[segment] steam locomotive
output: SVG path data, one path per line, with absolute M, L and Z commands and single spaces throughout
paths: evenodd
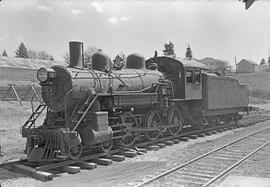
M 175 136 L 182 132 L 184 126 L 188 125 L 197 128 L 201 128 L 207 125 L 217 124 L 224 122 L 236 121 L 241 118 L 240 112 L 244 111 L 248 104 L 248 91 L 246 86 L 239 85 L 238 81 L 232 78 L 210 75 L 203 72 L 207 69 L 205 65 L 191 59 L 177 59 L 163 56 L 151 58 L 145 61 L 144 57 L 138 54 L 132 54 L 127 57 L 125 69 L 117 70 L 112 70 L 109 57 L 101 52 L 94 54 L 92 58 L 92 67 L 84 68 L 83 59 L 83 44 L 79 42 L 69 42 L 70 54 L 70 63 L 68 67 L 56 66 L 49 68 L 40 68 L 36 74 L 42 88 L 42 96 L 45 104 L 38 106 L 26 122 L 21 128 L 22 136 L 27 138 L 25 151 L 30 162 L 37 162 L 62 159 L 79 159 L 85 149 L 95 147 L 106 153 L 110 151 L 112 147 L 118 145 L 130 147 L 136 142 L 144 139 L 155 140 L 162 136 L 170 135 Z M 35 121 L 46 108 L 46 116 L 42 125 L 36 126 Z

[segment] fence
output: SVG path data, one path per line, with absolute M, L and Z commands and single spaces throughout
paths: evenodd
M 31 85 L 21 85 L 9 84 L 8 86 L 4 86 L 0 87 L 0 97 L 2 100 L 3 101 L 12 100 L 16 100 L 22 105 L 23 105 L 22 101 L 31 101 L 32 99 L 41 103 L 43 103 L 43 101 L 41 95 L 41 87 L 39 87 Z

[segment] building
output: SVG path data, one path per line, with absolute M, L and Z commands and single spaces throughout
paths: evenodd
M 202 64 L 203 63 L 209 67 L 209 72 L 213 73 L 217 73 L 218 72 L 224 74 L 226 74 L 228 63 L 228 62 L 221 60 L 216 59 L 211 57 L 206 57 L 206 58 L 199 60 Z
M 265 63 L 265 64 L 259 66 L 259 67 L 258 71 L 261 72 L 269 72 L 270 68 L 270 64 L 269 63 Z
M 250 60 L 244 59 L 242 59 L 237 65 L 237 72 L 240 73 L 253 73 L 258 72 L 259 67 L 258 64 Z

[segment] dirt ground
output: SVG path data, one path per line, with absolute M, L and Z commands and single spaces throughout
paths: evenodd
M 26 138 L 23 138 L 20 133 L 20 128 L 27 120 L 31 114 L 32 112 L 31 106 L 30 102 L 23 102 L 23 105 L 20 105 L 18 102 L 14 101 L 8 101 L 4 102 L 0 102 L 0 122 L 1 120 L 0 129 L 0 144 L 2 149 L 1 152 L 0 160 L 0 164 L 4 162 L 8 161 L 22 157 L 22 159 L 25 155 L 23 153 L 26 141 Z M 40 122 L 44 119 L 40 119 L 37 123 L 37 124 L 42 123 Z M 37 107 L 39 103 L 34 103 L 35 107 Z
M 158 151 L 149 151 L 147 154 L 138 156 L 134 158 L 126 158 L 125 162 L 114 163 L 110 166 L 100 166 L 93 170 L 84 170 L 74 175 L 63 173 L 53 179 L 53 181 L 45 182 L 38 181 L 20 174 L 16 174 L 12 172 L 0 169 L 0 183 L 2 187 L 11 186 L 19 187 L 24 186 L 39 186 L 43 187 L 60 186 L 131 186 L 145 179 L 150 176 L 172 167 L 179 163 L 183 163 L 199 155 L 200 154 L 215 148 L 223 144 L 253 131 L 270 125 L 270 122 L 264 122 L 259 124 L 241 129 L 237 129 L 206 137 L 179 143 L 175 145 L 167 147 Z M 25 144 L 25 138 L 22 138 L 19 131 L 19 127 L 24 123 L 31 113 L 31 108 L 29 103 L 22 106 L 15 102 L 2 102 L 0 108 L 0 120 L 2 121 L 1 128 L 0 144 L 2 145 L 2 153 L 4 156 L 0 158 L 0 163 L 20 157 L 24 156 L 23 151 Z M 244 175 L 253 176 L 270 177 L 270 160 L 269 156 L 270 147 L 266 147 L 264 151 L 259 153 L 254 156 L 247 162 L 243 164 L 234 171 L 234 175 Z M 256 105 L 266 109 L 270 109 L 270 104 L 269 102 Z

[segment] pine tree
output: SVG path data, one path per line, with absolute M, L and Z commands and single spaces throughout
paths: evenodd
M 50 60 L 53 61 L 54 61 L 54 59 L 52 55 L 51 54 Z
M 170 40 L 169 43 L 165 43 L 164 46 L 165 49 L 163 51 L 164 55 L 167 56 L 171 56 L 175 57 L 174 45 Z
M 8 57 L 6 56 L 8 56 L 5 50 L 4 49 L 2 56 Z
M 260 64 L 261 65 L 265 64 L 265 60 L 266 59 L 262 58 Z
M 21 42 L 21 43 L 16 51 L 15 50 L 16 57 L 23 58 L 29 58 L 29 56 L 28 51 L 23 42 Z
M 188 46 L 186 49 L 187 49 L 186 52 L 185 57 L 188 59 L 192 59 L 193 55 L 192 57 L 192 51 L 189 45 Z

